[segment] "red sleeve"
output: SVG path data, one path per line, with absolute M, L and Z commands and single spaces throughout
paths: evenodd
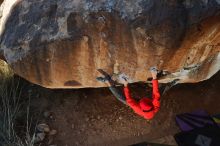
M 158 84 L 158 80 L 152 80 L 153 87 L 153 91 L 152 100 L 153 98 L 152 102 L 154 106 L 154 111 L 155 113 L 158 112 L 158 111 L 160 107 L 160 96 Z
M 130 92 L 128 87 L 124 87 L 124 92 L 126 99 L 127 104 L 132 108 L 135 112 L 136 113 L 141 116 L 144 116 L 144 112 L 142 111 L 138 103 L 131 97 Z

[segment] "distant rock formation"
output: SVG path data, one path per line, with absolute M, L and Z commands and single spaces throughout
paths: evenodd
M 119 71 L 128 75 L 135 82 L 144 81 L 151 76 L 148 70 L 149 66 L 155 66 L 170 73 L 160 79 L 160 82 L 169 82 L 175 79 L 180 79 L 179 83 L 190 82 L 197 82 L 208 79 L 220 69 L 220 0 L 125 0 L 35 0 L 24 0 L 20 1 L 12 0 L 5 0 L 2 4 L 0 25 L 1 37 L 1 51 L 7 61 L 18 75 L 32 82 L 48 88 L 72 88 L 101 87 L 106 85 L 97 82 L 95 78 L 98 74 L 96 69 L 101 68 L 110 73 L 114 73 L 114 66 L 117 62 L 119 67 Z M 7 8 L 4 4 L 8 4 Z

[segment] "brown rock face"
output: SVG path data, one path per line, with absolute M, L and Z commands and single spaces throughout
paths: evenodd
M 1 48 L 7 61 L 12 67 L 17 74 L 32 82 L 48 88 L 69 88 L 100 87 L 105 85 L 97 82 L 95 79 L 98 74 L 95 69 L 101 68 L 110 73 L 114 73 L 114 65 L 118 62 L 120 72 L 127 74 L 134 82 L 145 81 L 150 75 L 148 69 L 151 66 L 156 66 L 161 69 L 172 73 L 160 79 L 161 82 L 169 82 L 175 79 L 180 79 L 180 83 L 189 82 L 198 82 L 209 78 L 220 69 L 220 7 L 220 2 L 216 0 L 202 1 L 181 1 L 175 0 L 170 1 L 156 0 L 129 0 L 125 2 L 124 0 L 104 0 L 88 1 L 84 0 L 80 1 L 76 0 L 44 0 L 38 1 L 24 0 L 17 3 L 7 17 L 5 28 L 2 32 L 1 39 Z

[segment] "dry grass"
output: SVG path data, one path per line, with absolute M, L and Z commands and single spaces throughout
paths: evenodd
M 7 65 L 7 64 L 1 61 L 0 62 L 0 145 L 3 146 L 34 146 L 34 136 L 35 138 L 32 122 L 30 115 L 30 98 L 26 97 L 22 97 L 22 90 L 23 90 L 19 82 L 19 81 L 14 80 L 12 71 L 11 70 Z

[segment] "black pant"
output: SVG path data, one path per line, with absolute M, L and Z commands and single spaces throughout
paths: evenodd
M 117 86 L 113 86 L 109 87 L 109 88 L 112 93 L 118 100 L 127 105 L 126 99 L 123 93 L 124 92 L 118 91 L 120 90 L 115 87 Z

